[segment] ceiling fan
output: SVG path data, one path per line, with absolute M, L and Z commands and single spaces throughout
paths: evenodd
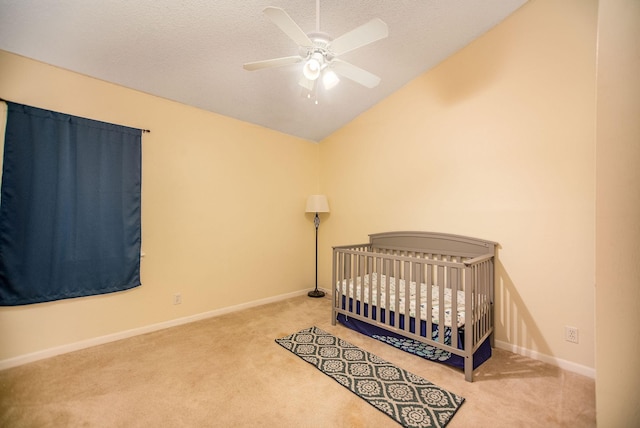
M 376 18 L 334 39 L 319 30 L 319 0 L 316 1 L 316 32 L 306 34 L 283 9 L 275 7 L 268 7 L 263 11 L 266 16 L 299 46 L 299 55 L 271 59 L 247 63 L 243 65 L 244 69 L 251 71 L 267 68 L 289 65 L 304 62 L 303 73 L 299 84 L 311 93 L 315 91 L 317 81 L 321 78 L 325 89 L 329 89 L 339 82 L 338 74 L 368 88 L 375 88 L 381 82 L 379 77 L 365 70 L 338 58 L 341 55 L 384 38 L 388 37 L 388 26 L 381 20 Z

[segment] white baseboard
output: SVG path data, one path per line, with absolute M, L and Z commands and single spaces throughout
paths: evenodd
M 508 343 L 503 341 L 495 340 L 495 346 L 500 349 L 506 350 L 529 358 L 547 363 L 558 367 L 564 370 L 569 371 L 595 379 L 596 373 L 594 368 L 589 367 L 554 357 Z
M 193 315 L 124 331 L 94 338 L 59 346 L 3 360 L 0 360 L 0 370 L 11 368 L 55 356 L 91 347 L 135 336 L 197 321 L 263 305 L 307 294 L 308 290 L 302 290 L 294 292 L 263 299 Z
M 135 336 L 185 324 L 234 312 L 284 300 L 294 297 L 305 295 L 309 290 L 303 290 L 294 292 L 223 308 L 133 329 L 55 347 L 3 360 L 0 360 L 0 370 L 6 369 L 67 353 Z M 595 379 L 595 369 L 565 360 L 550 356 L 505 342 L 496 340 L 495 347 L 550 364 L 569 371 Z M 330 290 L 322 289 L 327 295 L 331 296 Z

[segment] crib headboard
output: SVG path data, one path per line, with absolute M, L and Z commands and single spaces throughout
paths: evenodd
M 432 232 L 408 231 L 399 231 L 395 232 L 389 232 L 370 234 L 370 243 L 373 248 L 401 249 L 418 251 L 428 253 L 458 255 L 468 257 L 474 257 L 490 253 L 495 255 L 496 242 L 469 237 L 451 234 Z

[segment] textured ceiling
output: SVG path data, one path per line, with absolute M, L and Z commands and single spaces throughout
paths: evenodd
M 401 87 L 409 81 L 436 65 L 493 27 L 522 5 L 527 0 L 414 0 L 392 1 L 322 0 L 320 4 L 320 30 L 335 38 L 376 17 L 386 22 L 389 28 L 389 37 L 345 54 L 341 58 L 380 77 L 380 85 L 370 90 L 345 78 L 332 90 L 318 93 L 318 105 L 303 97 L 298 81 L 301 70 L 301 64 L 249 72 L 242 68 L 243 63 L 298 54 L 298 46 L 261 13 L 266 6 L 282 7 L 306 33 L 315 32 L 316 24 L 316 0 L 136 0 L 0 0 L 0 49 L 107 81 L 314 141 L 319 141 Z

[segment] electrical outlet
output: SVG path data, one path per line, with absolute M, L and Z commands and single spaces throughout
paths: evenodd
M 181 304 L 182 302 L 182 298 L 180 293 L 175 293 L 173 296 L 173 304 L 176 305 Z
M 578 328 L 569 326 L 565 326 L 565 340 L 569 342 L 575 343 L 579 343 L 578 337 L 579 339 L 578 332 Z

